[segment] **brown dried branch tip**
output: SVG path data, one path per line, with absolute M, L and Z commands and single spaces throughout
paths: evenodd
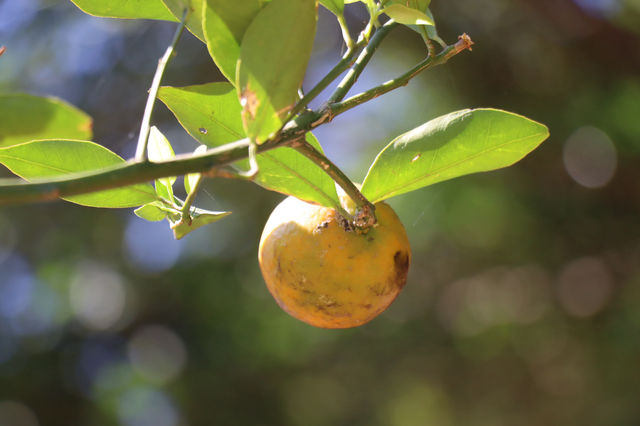
M 471 47 L 474 43 L 469 36 L 465 33 L 462 33 L 464 34 L 458 36 L 458 42 L 456 42 L 455 47 L 456 53 L 458 53 L 462 51 L 467 49 L 471 51 L 472 49 Z

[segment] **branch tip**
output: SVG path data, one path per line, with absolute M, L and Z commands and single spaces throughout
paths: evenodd
M 458 53 L 464 50 L 468 50 L 471 51 L 472 49 L 471 45 L 475 44 L 471 39 L 466 33 L 462 33 L 464 34 L 458 36 L 458 42 L 454 45 L 456 53 Z

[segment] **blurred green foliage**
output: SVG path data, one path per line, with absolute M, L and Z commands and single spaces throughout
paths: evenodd
M 460 108 L 489 106 L 515 111 L 549 125 L 552 137 L 516 167 L 443 183 L 391 200 L 410 236 L 414 254 L 408 285 L 389 311 L 368 325 L 352 330 L 316 330 L 282 313 L 265 288 L 255 258 L 263 222 L 281 197 L 245 182 L 209 181 L 198 203 L 205 208 L 235 212 L 228 218 L 175 242 L 165 224 L 146 223 L 127 210 L 109 211 L 56 203 L 0 209 L 0 423 L 15 426 L 50 425 L 386 425 L 634 425 L 640 422 L 637 392 L 640 337 L 640 68 L 639 7 L 637 0 L 489 1 L 462 0 L 431 3 L 441 37 L 450 42 L 465 31 L 477 42 L 473 50 L 415 79 L 406 87 L 340 117 L 316 133 L 327 154 L 354 179 L 361 179 L 376 152 L 395 136 L 434 117 Z M 120 21 L 88 17 L 64 0 L 0 0 L 0 42 L 8 47 L 0 62 L 0 91 L 56 95 L 88 112 L 95 119 L 95 140 L 127 158 L 133 153 L 137 128 L 155 66 L 176 24 L 145 21 Z M 422 40 L 404 28 L 391 34 L 354 90 L 364 89 L 398 74 L 424 56 Z M 183 86 L 222 79 L 201 42 L 188 35 L 168 73 L 167 84 Z M 339 58 L 342 38 L 331 14 L 322 10 L 308 81 L 314 81 Z M 177 125 L 168 110 L 158 107 L 157 123 L 179 152 L 192 151 L 196 145 Z M 359 7 L 348 6 L 347 21 L 354 29 L 365 22 Z M 588 149 L 569 149 L 571 138 Z

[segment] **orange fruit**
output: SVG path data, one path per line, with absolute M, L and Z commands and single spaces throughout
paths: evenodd
M 259 246 L 259 261 L 261 270 L 268 289 L 280 306 L 293 317 L 317 327 L 328 328 L 349 328 L 367 323 L 386 309 L 393 301 L 406 283 L 411 254 L 408 238 L 405 229 L 394 211 L 384 202 L 375 204 L 377 224 L 365 233 L 356 232 L 336 210 L 304 202 L 293 197 L 288 197 L 275 208 L 265 226 Z

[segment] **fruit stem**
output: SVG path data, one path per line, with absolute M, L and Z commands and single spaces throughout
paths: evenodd
M 150 131 L 150 123 L 158 91 L 165 69 L 170 61 L 175 48 L 184 30 L 188 9 L 185 9 L 180 23 L 169 46 L 162 57 L 159 61 L 149 92 L 141 124 L 140 132 L 137 144 L 135 159 L 139 163 L 147 160 L 147 148 Z
M 334 164 L 323 154 L 303 139 L 300 139 L 290 146 L 295 149 L 323 169 L 344 191 L 357 205 L 355 216 L 348 213 L 341 207 L 336 209 L 357 228 L 368 228 L 376 224 L 375 207 L 360 191 L 352 181 Z

